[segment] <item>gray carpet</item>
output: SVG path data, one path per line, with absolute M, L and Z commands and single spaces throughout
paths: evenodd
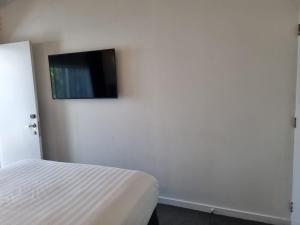
M 242 220 L 234 218 L 216 215 L 211 216 L 210 214 L 182 208 L 160 204 L 157 209 L 160 225 L 269 225 L 267 224 Z

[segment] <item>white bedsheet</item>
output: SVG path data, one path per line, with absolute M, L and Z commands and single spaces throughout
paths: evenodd
M 25 160 L 6 168 L 0 170 L 0 224 L 3 225 L 146 225 L 157 203 L 158 193 L 158 185 L 156 179 L 149 175 L 141 172 L 106 167 L 45 161 L 39 160 Z

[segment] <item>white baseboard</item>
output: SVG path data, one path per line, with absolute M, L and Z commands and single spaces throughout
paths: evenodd
M 255 221 L 260 222 L 277 225 L 290 225 L 291 223 L 289 218 L 286 218 L 278 217 L 262 214 L 251 212 L 244 211 L 233 209 L 221 207 L 205 204 L 177 199 L 160 196 L 159 199 L 159 203 L 176 206 L 195 210 L 205 212 L 209 212 L 213 209 L 215 214 L 233 217 L 242 219 Z

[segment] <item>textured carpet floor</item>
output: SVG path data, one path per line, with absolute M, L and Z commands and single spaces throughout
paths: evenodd
M 242 220 L 234 218 L 216 215 L 212 216 L 209 214 L 196 211 L 172 206 L 164 205 L 159 204 L 158 209 L 158 214 L 160 225 L 267 225 L 267 224 L 249 221 Z

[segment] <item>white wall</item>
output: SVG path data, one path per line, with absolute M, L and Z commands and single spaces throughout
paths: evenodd
M 296 33 L 298 11 L 294 0 L 142 0 L 13 0 L 1 8 L 2 42 L 10 42 L 28 39 L 33 40 L 45 152 L 48 159 L 90 163 L 144 170 L 156 176 L 160 182 L 162 196 L 286 218 L 289 218 L 288 205 L 291 195 L 291 184 L 293 133 L 291 122 L 294 111 L 297 41 Z M 120 98 L 116 100 L 83 100 L 53 101 L 51 95 L 47 54 L 106 48 L 117 48 Z

